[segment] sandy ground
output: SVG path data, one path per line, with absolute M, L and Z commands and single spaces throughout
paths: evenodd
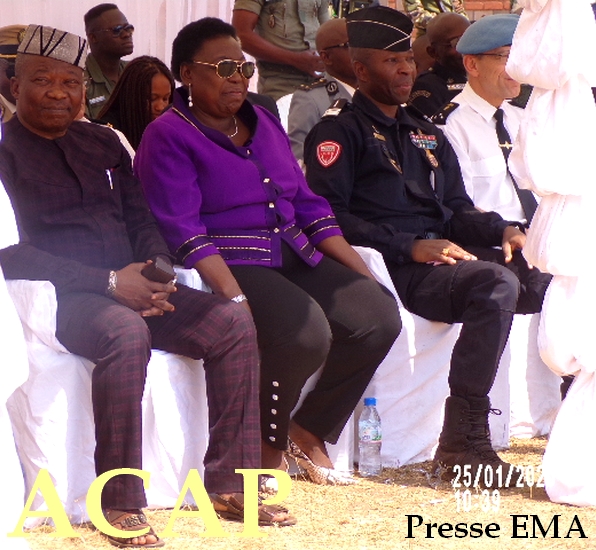
M 378 478 L 362 479 L 355 485 L 347 487 L 320 487 L 300 479 L 293 481 L 290 495 L 285 502 L 299 522 L 295 526 L 280 528 L 270 527 L 261 529 L 267 538 L 241 538 L 242 524 L 222 521 L 223 529 L 231 535 L 226 538 L 205 538 L 203 520 L 198 517 L 178 519 L 175 525 L 180 537 L 167 539 L 165 548 L 175 550 L 207 548 L 211 550 L 234 548 L 242 550 L 270 549 L 275 550 L 350 550 L 481 549 L 485 550 L 560 549 L 596 549 L 596 508 L 580 508 L 550 503 L 543 487 L 525 485 L 520 488 L 501 490 L 497 495 L 472 491 L 464 496 L 465 487 L 460 488 L 459 496 L 451 485 L 445 482 L 435 483 L 428 475 L 430 464 L 424 463 L 393 470 L 385 470 Z M 32 532 L 29 540 L 32 550 L 69 550 L 113 548 L 100 533 L 88 527 L 75 527 L 81 537 L 77 539 L 55 539 L 50 536 L 51 528 L 42 526 Z M 533 467 L 538 474 L 546 440 L 540 439 L 514 440 L 510 450 L 503 453 L 503 458 L 515 464 Z M 171 513 L 167 510 L 157 510 L 146 513 L 157 532 L 164 529 Z M 468 536 L 455 537 L 455 527 L 443 526 L 443 537 L 439 536 L 438 527 L 442 524 L 460 525 L 459 536 L 467 529 Z M 408 539 L 408 516 L 413 516 L 411 534 Z M 485 530 L 491 524 L 489 536 Z M 426 523 L 438 525 L 427 528 Z

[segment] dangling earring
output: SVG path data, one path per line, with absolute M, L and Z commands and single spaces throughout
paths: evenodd
M 192 93 L 191 90 L 191 83 L 189 83 L 188 86 L 188 105 L 189 107 L 193 107 Z

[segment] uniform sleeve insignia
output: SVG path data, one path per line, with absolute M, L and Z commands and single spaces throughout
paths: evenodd
M 322 141 L 317 147 L 317 158 L 320 164 L 325 168 L 329 167 L 337 161 L 341 154 L 342 147 L 339 143 L 332 141 Z
M 456 110 L 459 106 L 459 104 L 454 102 L 449 102 L 439 111 L 432 117 L 432 123 L 440 125 L 445 125 L 447 120 L 448 116 Z
M 410 103 L 414 100 L 419 97 L 429 98 L 431 97 L 431 93 L 427 90 L 417 90 L 411 93 L 408 103 L 409 102 Z
M 328 81 L 325 86 L 326 90 L 329 95 L 334 95 L 338 93 L 339 89 L 337 82 L 333 81 Z
M 88 103 L 92 105 L 106 100 L 106 96 L 105 95 L 101 95 L 93 98 L 88 99 Z

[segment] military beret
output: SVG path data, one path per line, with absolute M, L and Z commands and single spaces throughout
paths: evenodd
M 12 60 L 16 59 L 17 49 L 25 33 L 27 27 L 24 25 L 11 25 L 11 26 L 0 27 L 0 58 Z
M 28 26 L 22 41 L 18 48 L 17 53 L 22 54 L 27 54 L 48 57 L 74 65 L 84 69 L 87 53 L 87 41 L 83 38 L 77 35 L 50 27 L 32 24 Z
M 374 6 L 358 10 L 346 16 L 349 47 L 360 48 L 366 48 L 396 52 L 407 51 L 411 48 L 411 36 L 413 24 L 409 17 L 399 11 L 383 6 Z
M 513 14 L 497 14 L 483 17 L 479 20 L 468 27 L 458 42 L 456 48 L 459 53 L 463 55 L 470 54 L 481 54 L 500 47 L 511 45 L 513 41 L 513 37 L 519 20 L 519 15 Z

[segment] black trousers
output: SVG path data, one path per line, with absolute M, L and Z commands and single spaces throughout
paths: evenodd
M 290 415 L 297 403 L 306 380 L 324 364 L 323 372 L 315 387 L 306 397 L 293 418 L 299 425 L 326 441 L 335 443 L 378 366 L 386 355 L 401 329 L 401 322 L 396 304 L 390 292 L 381 285 L 326 257 L 314 269 L 306 264 L 284 245 L 283 250 L 283 267 L 278 269 L 258 266 L 229 266 L 247 297 L 254 317 L 261 359 L 261 422 L 263 439 L 276 449 L 286 449 Z
M 470 252 L 478 257 L 478 261 L 461 261 L 453 266 L 444 264 L 436 266 L 417 263 L 402 265 L 387 262 L 388 269 L 404 306 L 410 311 L 426 319 L 448 323 L 462 323 L 461 332 L 452 352 L 449 382 L 451 394 L 461 397 L 483 397 L 487 395 L 494 381 L 500 359 L 508 338 L 514 313 L 539 313 L 551 276 L 529 268 L 521 253 L 515 252 L 513 261 L 509 264 L 504 263 L 502 250 L 497 249 L 463 246 Z

